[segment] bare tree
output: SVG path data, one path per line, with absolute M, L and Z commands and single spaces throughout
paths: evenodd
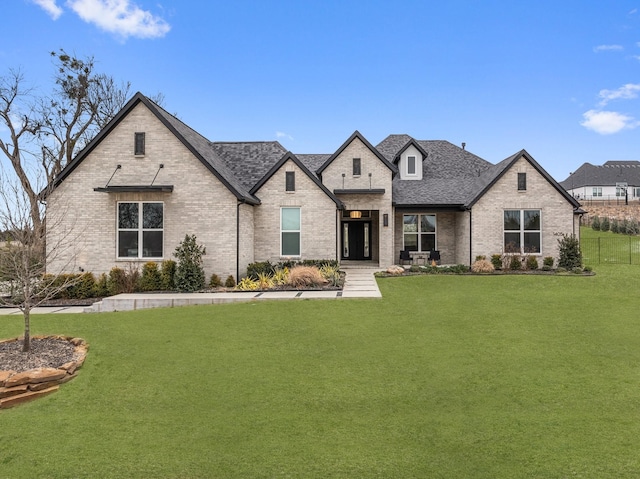
M 55 297 L 62 291 L 80 280 L 77 276 L 66 275 L 61 282 L 59 274 L 75 267 L 70 263 L 75 260 L 79 234 L 72 228 L 57 228 L 58 233 L 45 249 L 44 240 L 44 226 L 55 228 L 58 222 L 66 212 L 59 210 L 58 218 L 46 217 L 44 209 L 40 210 L 40 226 L 34 226 L 31 215 L 30 204 L 28 196 L 20 184 L 2 179 L 0 189 L 0 227 L 4 231 L 5 241 L 0 247 L 0 305 L 19 308 L 24 316 L 24 331 L 23 352 L 30 351 L 30 317 L 32 309 Z M 55 272 L 45 273 L 48 264 L 59 257 L 70 258 Z
M 0 120 L 8 132 L 6 139 L 0 138 L 0 149 L 9 161 L 22 189 L 27 196 L 31 218 L 35 230 L 39 230 L 42 221 L 39 191 L 33 184 L 34 178 L 41 176 L 47 186 L 73 158 L 115 115 L 125 104 L 129 96 L 130 83 L 119 84 L 110 76 L 96 72 L 94 59 L 90 57 L 81 59 L 61 51 L 51 53 L 54 60 L 55 74 L 55 87 L 50 95 L 36 95 L 35 89 L 28 87 L 23 74 L 20 70 L 9 70 L 8 74 L 0 78 Z

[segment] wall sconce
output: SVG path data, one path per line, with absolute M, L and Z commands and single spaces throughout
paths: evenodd
M 354 219 L 358 219 L 362 217 L 362 213 L 361 211 L 353 210 L 355 211 L 350 211 L 350 218 Z
M 388 214 L 383 214 L 383 225 L 384 227 L 388 227 L 389 225 L 389 219 Z
M 342 173 L 342 189 L 344 189 L 345 178 L 346 174 L 344 173 Z

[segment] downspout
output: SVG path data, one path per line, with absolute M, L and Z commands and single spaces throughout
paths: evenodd
M 469 234 L 470 244 L 469 259 L 469 263 L 470 267 L 473 263 L 472 248 L 472 240 L 473 236 L 472 231 L 472 209 L 470 208 L 468 209 L 469 213 Z
M 236 280 L 236 285 L 240 280 L 239 276 L 240 258 L 239 259 L 240 251 L 239 252 L 240 244 L 240 205 L 246 203 L 246 200 L 243 199 L 237 202 L 236 221 Z
M 339 252 L 341 249 L 341 239 L 340 218 L 339 211 L 342 211 L 338 208 L 336 208 L 336 212 L 335 219 L 336 225 L 335 229 L 336 233 L 335 258 L 337 263 L 339 264 L 339 260 L 340 256 Z

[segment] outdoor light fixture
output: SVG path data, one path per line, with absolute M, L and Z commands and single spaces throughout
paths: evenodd
M 354 219 L 358 219 L 362 217 L 362 212 L 360 211 L 354 210 L 356 211 L 350 211 L 350 218 Z
M 389 225 L 389 221 L 388 214 L 383 214 L 383 225 L 384 227 L 388 227 Z

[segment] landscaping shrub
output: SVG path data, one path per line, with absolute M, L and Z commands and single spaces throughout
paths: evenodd
M 496 270 L 492 262 L 488 261 L 483 257 L 483 259 L 476 260 L 471 267 L 471 271 L 474 273 L 490 273 Z
M 610 229 L 610 221 L 608 217 L 603 217 L 600 223 L 600 230 L 604 232 L 609 231 Z
M 581 274 L 583 273 L 583 269 L 580 267 L 576 267 L 571 270 L 571 272 L 575 274 Z
M 72 284 L 68 290 L 68 298 L 81 299 L 91 298 L 96 296 L 96 279 L 92 272 L 86 272 L 80 275 L 79 275 L 72 279 Z
M 634 219 L 627 221 L 626 226 L 626 234 L 631 235 L 636 235 L 640 232 L 640 228 L 637 221 Z
M 203 289 L 205 285 L 205 275 L 202 263 L 202 256 L 206 254 L 206 248 L 201 245 L 197 244 L 196 236 L 187 234 L 182 242 L 176 248 L 174 254 L 178 261 L 175 276 L 175 286 L 179 291 L 186 292 L 193 292 Z
M 326 282 L 317 266 L 296 266 L 289 271 L 289 284 L 295 288 L 319 286 Z
M 247 266 L 247 277 L 256 280 L 258 279 L 259 275 L 264 274 L 271 275 L 274 273 L 275 269 L 274 265 L 269 261 L 265 261 L 261 262 L 256 262 L 252 263 Z
M 610 231 L 613 233 L 619 233 L 619 223 L 617 219 L 618 218 L 613 218 L 610 223 Z
M 122 293 L 131 293 L 135 292 L 138 284 L 139 276 L 138 270 L 130 267 L 128 271 L 117 267 L 115 267 L 110 270 L 107 282 L 107 287 L 110 295 L 114 295 Z
M 162 289 L 162 277 L 156 262 L 150 261 L 144 264 L 143 267 L 139 285 L 140 290 L 145 291 L 157 291 Z
M 269 289 L 273 288 L 274 284 L 271 274 L 267 273 L 259 273 L 256 282 L 258 283 L 258 287 L 261 289 Z
M 486 256 L 482 255 L 477 255 L 475 259 L 476 263 L 477 261 L 486 260 Z
M 443 272 L 458 274 L 461 274 L 468 273 L 470 269 L 467 265 L 462 264 L 459 264 L 455 265 L 443 268 L 438 268 Z
M 210 288 L 217 288 L 222 286 L 223 285 L 222 281 L 218 275 L 214 273 L 213 273 L 210 278 L 209 285 Z
M 175 289 L 175 276 L 177 264 L 174 260 L 168 259 L 163 261 L 162 261 L 160 269 L 161 280 L 162 284 L 162 290 L 171 290 Z
M 333 286 L 340 286 L 341 277 L 338 265 L 335 266 L 326 264 L 320 267 L 320 272 L 325 280 L 329 282 Z
M 497 270 L 502 269 L 503 265 L 503 258 L 501 254 L 493 254 L 491 257 L 491 262 L 495 269 Z
M 225 287 L 229 288 L 233 288 L 237 285 L 236 284 L 234 277 L 231 275 L 229 275 L 226 280 L 225 283 Z
M 537 270 L 539 266 L 538 263 L 537 258 L 533 255 L 528 255 L 526 259 L 525 266 L 527 270 Z
M 548 267 L 549 269 L 553 268 L 554 262 L 555 261 L 553 257 L 549 256 L 548 256 L 543 259 L 543 267 Z
M 107 274 L 103 273 L 96 279 L 95 290 L 95 297 L 105 297 L 109 295 L 108 280 Z
M 567 270 L 571 270 L 575 268 L 582 268 L 582 258 L 579 241 L 575 235 L 569 235 L 563 234 L 561 238 L 558 239 L 559 245 L 559 254 L 558 267 L 561 267 Z
M 519 255 L 512 255 L 511 257 L 510 255 L 509 265 L 509 269 L 512 270 L 521 270 L 522 268 L 522 261 Z
M 248 277 L 244 277 L 238 284 L 235 288 L 238 290 L 245 291 L 253 291 L 258 289 L 259 287 L 259 283 L 255 280 L 252 279 Z
M 601 224 L 600 219 L 597 215 L 593 217 L 591 225 L 592 229 L 596 231 L 600 231 L 601 227 Z
M 275 285 L 279 285 L 278 286 L 287 284 L 288 282 L 289 269 L 285 267 L 285 268 L 280 269 L 276 269 L 273 275 L 273 280 Z

